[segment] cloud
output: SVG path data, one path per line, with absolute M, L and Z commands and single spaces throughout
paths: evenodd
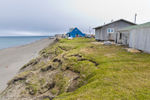
M 119 0 L 0 0 L 0 35 L 46 35 L 67 32 L 70 27 L 78 27 L 83 31 L 88 33 L 89 27 L 94 27 L 101 24 L 109 22 L 113 19 L 116 20 L 122 18 L 132 21 L 134 20 L 134 13 L 138 13 L 137 19 L 138 23 L 142 23 L 146 22 L 150 20 L 150 16 L 149 12 L 150 6 L 149 7 L 150 1 L 148 0 L 123 0 L 125 1 Z

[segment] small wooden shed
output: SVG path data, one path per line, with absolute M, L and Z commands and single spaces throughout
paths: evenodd
M 119 30 L 116 35 L 117 38 L 115 42 L 118 44 L 128 45 L 129 43 L 129 32 L 125 30 L 126 31 L 122 30 Z
M 129 26 L 131 27 L 128 27 L 118 30 L 116 34 L 116 41 L 114 41 L 118 44 L 127 45 L 129 45 L 129 32 L 130 34 L 129 29 L 133 27 L 134 26 Z

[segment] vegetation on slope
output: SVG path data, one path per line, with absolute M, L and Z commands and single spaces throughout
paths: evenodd
M 40 57 L 31 61 L 22 68 L 19 75 L 9 82 L 8 88 L 3 92 L 3 96 L 8 96 L 13 94 L 14 97 L 18 96 L 21 97 L 29 97 L 30 99 L 41 100 L 52 100 L 50 99 L 59 100 L 149 100 L 150 98 L 150 55 L 145 53 L 130 53 L 125 51 L 124 47 L 114 45 L 106 46 L 99 43 L 96 43 L 94 39 L 76 38 L 72 40 L 62 39 L 58 42 L 53 45 L 46 48 L 40 52 Z

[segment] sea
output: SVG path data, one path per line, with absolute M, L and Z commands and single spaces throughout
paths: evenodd
M 31 43 L 41 39 L 47 38 L 50 36 L 0 36 L 0 49 L 8 48 L 13 47 L 19 46 Z

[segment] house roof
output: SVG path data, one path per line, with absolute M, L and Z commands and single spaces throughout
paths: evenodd
M 85 33 L 82 33 L 76 26 L 75 28 L 71 28 L 69 32 L 66 34 L 69 34 L 75 31 L 77 31 L 83 34 Z
M 69 32 L 68 33 L 74 32 L 72 31 L 76 29 L 80 31 L 77 27 L 76 27 L 74 28 L 70 28 Z
M 123 21 L 133 25 L 137 25 L 134 23 L 123 19 L 119 19 L 119 20 L 114 21 L 110 23 L 100 26 L 93 28 L 96 29 L 101 28 L 108 25 L 112 24 L 116 22 Z
M 134 29 L 143 28 L 150 28 L 150 22 L 145 23 L 143 24 L 130 26 L 119 30 L 120 31 L 126 31 Z
M 68 33 L 72 32 L 75 28 L 70 28 Z

